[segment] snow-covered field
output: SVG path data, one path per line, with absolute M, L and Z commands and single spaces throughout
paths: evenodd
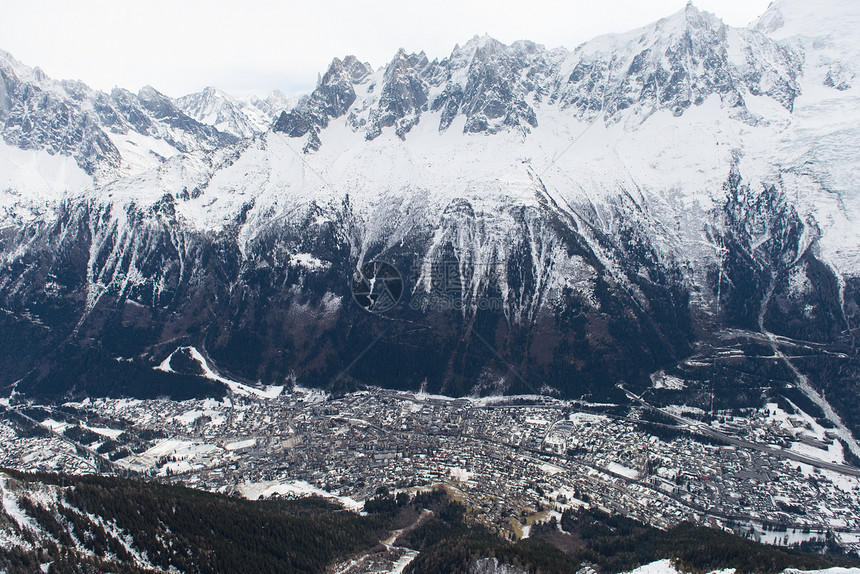
M 161 439 L 155 445 L 140 454 L 127 457 L 118 461 L 119 465 L 144 473 L 153 468 L 158 468 L 159 475 L 173 474 L 195 470 L 200 470 L 212 465 L 217 459 L 217 457 L 225 452 L 220 446 L 203 442 L 177 439 Z
M 242 496 L 250 500 L 270 497 L 276 494 L 298 498 L 312 496 L 317 496 L 333 500 L 341 504 L 344 508 L 358 512 L 363 508 L 363 503 L 348 497 L 338 496 L 316 487 L 304 481 L 268 481 L 266 482 L 250 482 L 242 483 L 237 487 Z

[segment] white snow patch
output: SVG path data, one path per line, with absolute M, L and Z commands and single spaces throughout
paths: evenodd
M 78 194 L 93 184 L 92 178 L 83 171 L 72 157 L 57 154 L 53 155 L 43 150 L 24 150 L 11 146 L 0 140 L 0 224 L 9 222 L 26 223 L 53 210 L 66 194 Z
M 461 468 L 454 467 L 449 469 L 449 474 L 452 479 L 461 482 L 466 482 L 470 480 L 474 477 L 474 473 L 470 472 L 465 469 Z
M 8 516 L 12 518 L 17 523 L 20 528 L 36 532 L 40 532 L 40 530 L 30 517 L 24 513 L 18 505 L 16 494 L 9 489 L 9 478 L 5 475 L 0 478 L 0 491 L 2 491 L 2 500 L 3 508 Z
M 363 504 L 349 497 L 338 496 L 312 485 L 305 481 L 291 481 L 287 482 L 273 481 L 248 483 L 239 484 L 238 489 L 241 495 L 247 499 L 252 500 L 268 497 L 274 494 L 287 495 L 298 497 L 304 497 L 317 496 L 337 501 L 348 510 L 359 511 L 363 508 Z
M 637 479 L 639 475 L 638 471 L 635 470 L 615 462 L 610 462 L 606 467 L 609 471 L 626 477 L 630 479 Z
M 97 434 L 113 439 L 115 439 L 125 431 L 122 430 L 114 429 L 103 427 L 98 427 L 90 426 L 83 424 L 82 426 L 87 429 Z
M 674 565 L 671 559 L 663 559 L 639 567 L 631 571 L 629 574 L 680 574 L 679 570 Z
M 331 262 L 324 261 L 308 253 L 296 253 L 291 255 L 290 256 L 290 265 L 294 267 L 302 267 L 314 272 L 325 271 L 331 266 Z
M 68 428 L 73 425 L 69 424 L 71 423 L 57 421 L 51 418 L 48 418 L 41 422 L 41 426 L 48 428 L 56 433 L 62 433 Z
M 257 439 L 253 438 L 231 442 L 224 445 L 224 448 L 228 451 L 233 451 L 251 448 L 255 447 L 257 444 Z
M 410 550 L 403 555 L 398 561 L 393 564 L 391 569 L 390 574 L 402 574 L 405 569 L 415 558 L 419 553 L 413 550 Z
M 177 351 L 186 350 L 190 353 L 192 357 L 200 366 L 203 371 L 203 377 L 225 384 L 235 394 L 243 396 L 254 396 L 265 399 L 272 399 L 281 395 L 285 386 L 265 386 L 261 388 L 252 387 L 224 377 L 218 373 L 211 367 L 206 359 L 194 346 L 191 347 L 181 347 L 177 349 L 161 363 L 155 369 L 167 372 L 173 372 L 170 366 L 170 360 Z

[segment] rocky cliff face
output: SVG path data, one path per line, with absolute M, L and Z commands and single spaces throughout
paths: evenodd
M 319 146 L 319 130 L 327 127 L 330 119 L 342 116 L 356 100 L 354 85 L 365 80 L 370 72 L 369 66 L 360 62 L 353 56 L 347 56 L 343 61 L 335 59 L 312 94 L 289 112 L 283 112 L 273 127 L 274 131 L 284 132 L 291 137 L 301 137 L 309 133 L 305 151 L 317 150 Z

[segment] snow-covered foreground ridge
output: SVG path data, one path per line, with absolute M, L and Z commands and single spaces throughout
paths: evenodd
M 451 394 L 523 393 L 606 394 L 620 382 L 647 387 L 652 373 L 683 360 L 703 341 L 730 328 L 778 337 L 773 343 L 781 384 L 832 397 L 844 396 L 857 366 L 853 339 L 860 313 L 859 87 L 855 86 L 859 7 L 843 0 L 818 2 L 813 14 L 798 0 L 779 0 L 749 28 L 734 28 L 692 6 L 638 30 L 596 38 L 570 51 L 521 41 L 508 46 L 486 37 L 472 39 L 440 61 L 401 51 L 378 70 L 352 56 L 335 59 L 312 93 L 294 103 L 278 97 L 243 104 L 211 89 L 174 102 L 152 89 L 101 94 L 74 82 L 56 82 L 2 54 L 0 91 L 5 189 L 0 189 L 0 301 L 10 338 L 3 350 L 9 366 L 2 383 L 32 393 L 159 393 L 183 373 L 155 369 L 180 347 L 204 349 L 207 382 L 279 387 L 289 380 L 347 391 L 363 383 Z M 350 288 L 357 269 L 374 259 L 390 263 L 403 276 L 401 299 L 385 316 L 370 314 L 355 304 Z M 836 378 L 806 384 L 804 372 L 787 368 L 786 341 L 808 343 L 849 361 Z M 834 417 L 856 417 L 837 405 Z M 68 123 L 53 121 L 67 111 Z
M 672 560 L 664 559 L 648 564 L 644 565 L 630 572 L 629 574 L 680 574 L 684 570 L 679 570 Z M 808 571 L 793 569 L 785 569 L 782 574 L 860 574 L 860 569 L 854 568 L 848 568 L 834 567 L 829 569 Z M 737 570 L 731 569 L 714 571 L 708 574 L 734 574 Z
M 178 487 L 111 478 L 44 474 L 38 477 L 0 472 L 0 565 L 12 572 L 28 571 L 26 565 L 39 564 L 43 571 L 74 567 L 105 571 L 121 568 L 151 572 L 240 571 L 241 567 L 228 559 L 215 560 L 216 550 L 226 554 L 225 543 L 236 544 L 247 561 L 261 554 L 288 571 L 304 565 L 299 559 L 314 555 L 314 544 L 326 545 L 325 536 L 344 538 L 343 519 L 385 535 L 383 531 L 354 514 L 314 507 L 314 516 L 327 516 L 329 520 L 311 521 L 301 506 L 281 507 L 274 513 L 268 505 L 234 501 L 230 498 Z M 284 494 L 309 497 L 321 494 L 305 483 L 282 485 L 257 483 L 238 486 L 242 494 L 254 499 L 261 494 Z M 673 560 L 665 559 L 640 566 L 628 574 L 679 574 L 683 572 Z M 858 574 L 859 568 L 831 568 L 817 571 L 784 570 L 782 574 Z M 521 568 L 499 564 L 496 558 L 477 562 L 493 562 L 491 570 L 475 569 L 469 571 L 524 572 Z M 340 550 L 316 557 L 319 565 L 309 571 L 322 571 L 326 560 L 346 558 Z M 402 530 L 392 530 L 384 545 L 391 547 Z M 291 563 L 276 549 L 280 543 L 290 550 L 287 558 L 300 557 Z M 351 500 L 341 500 L 348 511 L 356 512 L 359 504 Z M 248 539 L 257 544 L 249 551 L 240 544 Z M 358 548 L 369 551 L 375 543 L 370 539 Z M 246 529 L 242 532 L 229 531 L 223 524 Z M 734 574 L 733 568 L 708 574 Z M 419 553 L 410 549 L 408 554 L 412 559 Z M 423 510 L 423 517 L 433 516 L 429 510 Z M 341 521 L 329 518 L 340 514 Z

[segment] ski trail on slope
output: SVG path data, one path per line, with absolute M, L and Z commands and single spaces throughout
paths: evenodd
M 860 448 L 854 436 L 828 402 L 810 384 L 807 376 L 800 372 L 786 355 L 779 348 L 777 336 L 764 328 L 764 317 L 775 287 L 775 282 L 772 276 L 769 286 L 761 305 L 758 319 L 760 331 L 766 336 L 774 353 L 790 370 L 793 374 L 801 391 L 821 409 L 828 420 L 835 425 L 839 436 L 854 454 L 860 458 Z

